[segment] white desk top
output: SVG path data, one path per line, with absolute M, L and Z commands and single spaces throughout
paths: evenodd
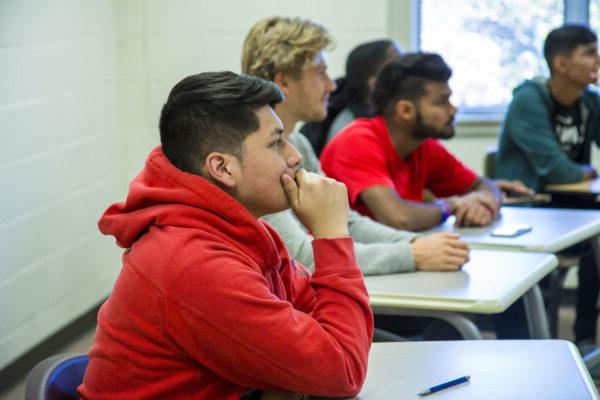
M 598 394 L 576 349 L 571 343 L 560 340 L 484 341 L 471 341 L 408 342 L 404 343 L 374 343 L 371 348 L 367 377 L 361 393 L 355 399 L 365 400 L 420 399 L 417 393 L 428 388 L 465 375 L 470 375 L 470 381 L 421 398 L 425 400 L 445 399 L 476 400 L 486 399 L 571 400 L 598 399 Z
M 472 248 L 491 248 L 556 253 L 584 240 L 600 234 L 600 210 L 585 210 L 515 207 L 501 207 L 501 217 L 490 226 L 479 228 L 453 228 L 454 218 L 450 218 L 443 224 L 426 232 L 455 231 L 461 234 L 461 238 L 470 244 Z M 514 238 L 493 237 L 489 234 L 492 230 L 501 226 L 515 224 L 529 224 L 534 228 L 529 232 Z
M 540 253 L 524 253 L 495 250 L 471 250 L 470 260 L 459 272 L 421 272 L 364 277 L 370 297 L 371 306 L 379 306 L 389 308 L 402 308 L 481 313 L 499 313 L 503 311 L 558 265 L 555 255 Z

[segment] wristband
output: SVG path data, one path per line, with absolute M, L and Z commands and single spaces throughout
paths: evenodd
M 452 214 L 452 212 L 448 203 L 446 200 L 438 199 L 437 198 L 434 202 L 441 210 L 441 215 L 440 224 L 444 223 Z

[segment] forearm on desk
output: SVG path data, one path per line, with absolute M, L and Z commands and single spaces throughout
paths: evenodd
M 350 211 L 348 226 L 351 235 L 355 240 L 364 243 L 382 243 L 404 241 L 410 241 L 420 236 L 418 233 L 402 230 L 394 229 L 378 222 L 368 217 L 362 216 L 358 213 L 354 211 Z
M 355 242 L 355 252 L 359 266 L 365 276 L 391 274 L 409 272 L 414 272 L 416 269 L 410 241 L 402 242 L 378 243 L 370 243 L 368 244 Z

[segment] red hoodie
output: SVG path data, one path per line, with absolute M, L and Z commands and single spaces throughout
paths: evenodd
M 169 162 L 159 147 L 152 151 L 143 170 L 130 185 L 126 202 L 112 205 L 99 220 L 101 233 L 115 236 L 119 246 L 125 248 L 122 270 L 110 297 L 100 309 L 95 340 L 89 354 L 90 360 L 79 394 L 86 399 L 239 399 L 248 388 L 279 390 L 331 397 L 351 397 L 358 393 L 364 381 L 372 332 L 372 317 L 362 276 L 354 257 L 352 239 L 314 239 L 315 271 L 311 277 L 306 269 L 291 259 L 281 239 L 271 227 L 254 217 L 231 196 L 201 177 L 180 171 Z

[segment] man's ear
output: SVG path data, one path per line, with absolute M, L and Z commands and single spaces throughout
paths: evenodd
M 286 97 L 289 96 L 290 90 L 291 90 L 290 83 L 290 76 L 283 72 L 277 72 L 274 77 L 273 79 L 274 83 L 276 83 L 282 92 Z
M 410 121 L 416 117 L 416 105 L 412 101 L 403 99 L 397 102 L 394 107 L 394 117 L 399 119 L 405 122 Z
M 227 188 L 232 188 L 236 186 L 235 173 L 239 167 L 239 161 L 235 156 L 230 154 L 217 152 L 211 152 L 206 158 L 204 166 L 204 173 Z
M 567 56 L 562 54 L 557 54 L 552 61 L 552 68 L 553 72 L 556 72 L 560 74 L 565 74 L 568 68 L 568 60 Z

